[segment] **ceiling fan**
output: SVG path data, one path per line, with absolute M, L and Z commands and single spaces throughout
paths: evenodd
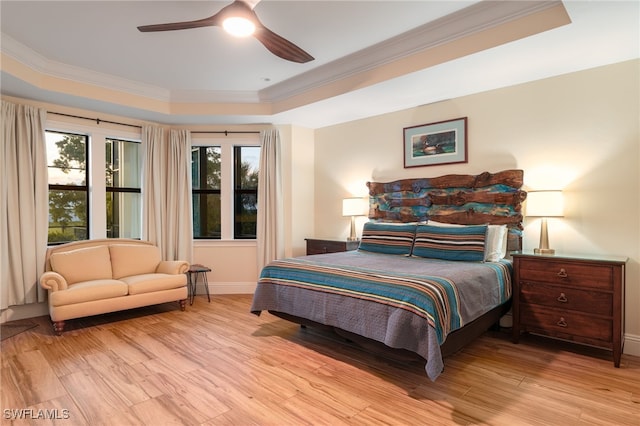
M 291 42 L 278 35 L 267 28 L 261 23 L 253 9 L 261 0 L 235 0 L 230 4 L 224 7 L 215 14 L 207 18 L 191 21 L 139 26 L 138 30 L 142 32 L 151 32 L 177 30 L 213 26 L 221 26 L 230 33 L 237 36 L 246 36 L 251 35 L 263 44 L 269 51 L 283 59 L 299 63 L 304 63 L 314 60 L 312 56 Z

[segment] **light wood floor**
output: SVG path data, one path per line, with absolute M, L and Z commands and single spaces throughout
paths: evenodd
M 640 358 L 624 355 L 619 370 L 614 368 L 607 352 L 562 345 L 528 335 L 518 346 L 510 343 L 507 332 L 490 332 L 446 360 L 445 372 L 433 383 L 424 374 L 424 363 L 414 358 L 393 361 L 346 343 L 324 333 L 302 328 L 264 312 L 259 318 L 249 313 L 250 295 L 214 296 L 210 304 L 201 296 L 183 313 L 170 304 L 68 322 L 68 331 L 61 337 L 52 335 L 47 317 L 37 318 L 38 326 L 1 342 L 2 424 L 130 425 L 342 425 L 465 425 L 469 424 L 514 425 L 640 425 Z M 58 420 L 14 420 L 18 417 L 57 416 Z

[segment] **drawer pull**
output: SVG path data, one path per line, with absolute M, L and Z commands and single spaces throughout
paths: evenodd
M 557 301 L 562 303 L 566 303 L 568 302 L 568 298 L 566 297 L 565 293 L 560 293 L 560 295 L 557 299 Z
M 557 324 L 560 327 L 566 327 L 568 326 L 566 320 L 563 318 L 565 317 L 561 317 Z
M 568 276 L 564 268 L 561 268 L 559 272 L 558 271 L 557 276 L 563 278 L 567 278 Z

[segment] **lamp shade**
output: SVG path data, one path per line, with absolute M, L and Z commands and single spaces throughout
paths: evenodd
M 531 217 L 564 217 L 564 203 L 562 191 L 558 190 L 544 190 L 542 191 L 530 191 L 527 193 L 526 206 L 526 216 Z
M 368 198 L 343 198 L 342 216 L 366 216 L 368 213 Z

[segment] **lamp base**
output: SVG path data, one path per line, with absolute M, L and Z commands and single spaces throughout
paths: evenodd
M 536 248 L 534 250 L 534 254 L 549 255 L 553 255 L 555 254 L 555 250 L 554 249 Z
M 358 241 L 358 238 L 356 237 L 349 237 L 348 236 L 347 241 Z

